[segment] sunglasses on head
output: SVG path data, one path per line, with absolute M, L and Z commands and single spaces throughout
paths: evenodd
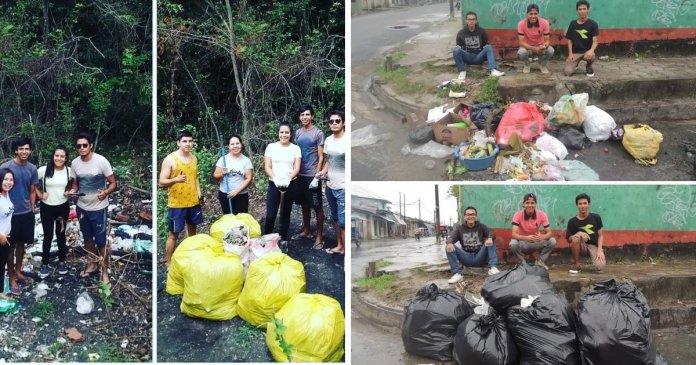
M 342 119 L 330 119 L 329 122 L 329 124 L 339 124 L 343 122 Z
M 82 144 L 78 143 L 76 144 L 76 148 L 85 148 L 89 147 L 89 144 L 87 143 Z

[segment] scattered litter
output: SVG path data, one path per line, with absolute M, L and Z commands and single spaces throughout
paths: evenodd
M 89 353 L 88 356 L 89 361 L 94 362 L 98 361 L 100 359 L 100 355 L 96 353 Z
M 129 344 L 129 340 L 127 339 L 123 339 L 120 346 L 124 349 L 127 348 L 128 344 Z
M 520 300 L 520 305 L 522 308 L 526 308 L 531 306 L 535 299 L 536 299 L 540 296 L 530 296 L 532 295 L 529 296 Z
M 77 299 L 76 305 L 76 309 L 78 313 L 83 314 L 90 314 L 94 307 L 94 302 L 86 291 L 80 294 Z
M 587 165 L 581 161 L 575 160 L 561 160 L 559 161 L 555 161 L 549 162 L 549 164 L 560 168 L 564 177 L 566 181 L 599 181 L 599 177 L 597 173 Z
M 19 306 L 16 301 L 11 301 L 3 299 L 0 299 L 0 313 L 8 313 L 8 314 L 17 312 L 19 310 Z
M 412 149 L 409 145 L 402 146 L 401 153 L 405 155 L 410 154 L 433 157 L 438 159 L 448 157 L 453 155 L 454 148 L 443 145 L 431 140 L 427 143 Z
M 376 128 L 374 124 L 371 124 L 365 127 L 360 128 L 351 132 L 351 147 L 360 147 L 372 145 L 376 143 L 381 140 L 388 140 L 391 138 L 391 134 L 387 133 L 376 135 Z
M 467 93 L 465 92 L 456 92 L 452 90 L 450 90 L 448 96 L 451 98 L 463 98 L 465 97 Z
M 72 327 L 65 330 L 65 333 L 69 339 L 76 342 L 80 342 L 84 340 L 84 336 L 80 333 L 78 329 L 74 327 Z
M 42 321 L 42 319 L 38 317 L 33 317 L 31 320 L 36 323 L 38 323 Z
M 432 169 L 436 166 L 436 162 L 433 160 L 427 160 L 425 163 L 425 167 L 430 170 L 431 169 Z

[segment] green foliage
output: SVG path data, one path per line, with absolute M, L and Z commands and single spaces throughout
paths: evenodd
M 112 294 L 111 290 L 106 282 L 102 281 L 100 281 L 98 285 L 99 285 L 99 293 L 103 301 L 107 308 L 111 308 L 112 304 L 113 306 Z
M 248 345 L 252 344 L 252 341 L 257 333 L 259 333 L 257 329 L 245 322 L 242 326 L 238 328 L 237 332 L 235 334 L 235 342 L 236 342 L 244 346 L 248 346 Z
M 275 314 L 273 317 L 274 326 L 275 324 L 276 339 L 279 343 L 279 345 L 288 359 L 289 362 L 292 362 L 292 353 L 293 345 L 286 342 L 283 336 L 287 330 L 287 326 L 284 325 L 281 319 L 275 317 Z
M 64 349 L 64 344 L 63 344 L 59 342 L 54 342 L 49 348 L 49 353 L 50 353 L 55 357 L 57 357 L 60 352 Z
M 412 70 L 408 67 L 397 67 L 388 72 L 383 66 L 378 66 L 377 72 L 379 77 L 389 82 L 389 83 L 394 89 L 396 91 L 400 93 L 414 93 L 421 92 L 424 88 L 423 84 L 411 82 L 409 76 Z
M 457 92 L 462 92 L 467 91 L 467 86 L 463 83 L 452 83 L 446 87 L 442 88 L 438 88 L 437 95 L 444 98 L 449 97 L 449 95 L 450 91 Z
M 53 303 L 45 299 L 41 299 L 35 303 L 32 309 L 32 314 L 33 316 L 41 318 L 43 322 L 45 322 L 51 319 L 53 315 L 55 307 Z
M 377 268 L 383 268 L 392 265 L 392 262 L 385 260 L 381 260 L 376 263 Z
M 498 104 L 502 104 L 503 102 L 502 98 L 498 95 L 496 89 L 498 81 L 498 77 L 490 77 L 484 81 L 479 90 L 479 92 L 476 98 L 479 102 L 493 102 Z
M 131 355 L 125 353 L 113 343 L 101 342 L 91 345 L 89 349 L 85 347 L 81 348 L 78 353 L 78 362 L 88 362 L 111 363 L 118 363 L 135 362 L 139 360 Z
M 362 278 L 358 279 L 357 283 L 359 287 L 371 288 L 381 292 L 391 287 L 393 283 L 396 279 L 395 275 L 391 273 L 387 273 L 370 279 L 366 278 Z

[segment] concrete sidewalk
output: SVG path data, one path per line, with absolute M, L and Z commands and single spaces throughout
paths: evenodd
M 552 105 L 563 94 L 585 92 L 590 94 L 590 103 L 599 106 L 614 116 L 616 123 L 696 119 L 696 57 L 671 57 L 667 54 L 633 54 L 618 58 L 608 55 L 608 51 L 600 45 L 597 52 L 599 59 L 594 65 L 595 77 L 589 79 L 584 72 L 584 62 L 579 66 L 576 74 L 572 76 L 562 75 L 568 46 L 558 45 L 553 59 L 549 63 L 550 74 L 541 74 L 537 64 L 532 64 L 532 73 L 522 74 L 522 61 L 497 59 L 499 69 L 507 73 L 499 79 L 497 91 L 505 99 L 524 101 L 531 99 L 542 100 Z M 395 63 L 410 70 L 408 77 L 410 82 L 421 87 L 410 93 L 397 90 L 393 84 L 378 79 L 374 84 L 374 92 L 386 106 L 401 114 L 433 107 L 454 100 L 437 96 L 435 86 L 443 81 L 458 77 L 452 56 L 456 35 L 461 27 L 460 19 L 456 18 L 436 25 L 425 32 L 411 39 L 401 46 Z M 478 94 L 476 87 L 489 76 L 486 64 L 482 66 L 470 66 L 467 79 L 467 96 L 459 101 L 472 104 Z

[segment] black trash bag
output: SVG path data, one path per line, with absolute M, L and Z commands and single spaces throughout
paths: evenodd
M 574 128 L 569 126 L 562 126 L 558 132 L 557 137 L 567 148 L 572 149 L 579 150 L 584 148 L 585 142 L 585 134 Z
M 430 284 L 419 290 L 415 299 L 410 300 L 405 306 L 404 320 L 402 324 L 402 338 L 405 350 L 409 353 L 440 361 L 452 361 L 452 354 L 453 340 L 456 334 L 458 325 L 473 313 L 472 309 L 463 297 L 454 292 L 441 290 L 434 284 Z
M 488 277 L 485 281 L 482 287 L 481 292 L 482 297 L 499 313 L 503 313 L 510 307 L 520 304 L 520 299 L 525 298 L 530 295 L 535 296 L 544 293 L 556 293 L 549 279 L 548 271 L 542 267 L 538 266 L 523 264 L 518 264 L 513 268 Z
M 417 144 L 424 144 L 434 139 L 434 134 L 433 130 L 431 126 L 422 126 L 424 127 L 419 127 L 412 129 L 409 133 L 409 138 L 412 143 Z
M 498 314 L 486 315 L 473 314 L 459 325 L 454 341 L 454 347 L 453 356 L 455 361 L 460 365 L 508 365 L 517 364 L 518 359 L 517 348 L 512 337 L 508 331 L 506 321 L 504 317 Z
M 624 365 L 639 364 L 656 364 L 656 345 L 653 340 L 651 332 L 650 310 L 646 299 L 637 287 L 631 283 L 618 283 L 613 279 L 597 283 L 597 284 L 580 298 L 578 306 L 578 338 L 580 342 L 582 355 L 587 365 L 608 364 L 616 363 Z
M 491 112 L 498 107 L 495 103 L 489 102 L 483 103 L 477 103 L 472 106 L 470 114 L 470 119 L 476 126 L 480 130 L 485 130 L 486 126 L 486 120 Z M 495 131 L 504 113 L 500 112 L 492 119 L 491 128 L 491 132 Z
M 581 359 L 578 340 L 576 333 L 577 320 L 572 308 L 564 298 L 555 294 L 543 294 L 534 300 L 531 306 L 524 308 L 518 305 L 510 308 L 507 315 L 508 328 L 513 337 L 518 350 L 520 365 L 534 364 L 555 365 L 581 365 Z
M 659 353 L 657 353 L 656 356 L 656 360 L 655 364 L 658 365 L 669 365 L 669 361 L 665 358 Z

